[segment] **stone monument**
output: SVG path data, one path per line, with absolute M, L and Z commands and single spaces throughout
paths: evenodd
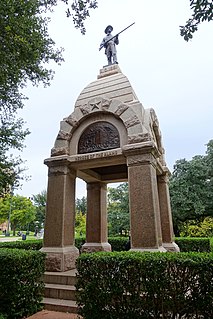
M 82 252 L 110 251 L 112 246 L 108 243 L 107 226 L 107 183 L 128 181 L 129 189 L 129 194 L 131 230 L 131 250 L 138 251 L 179 251 L 178 247 L 173 240 L 173 230 L 168 185 L 168 179 L 169 171 L 166 165 L 159 123 L 154 109 L 145 109 L 137 97 L 128 79 L 121 71 L 117 63 L 102 68 L 96 80 L 83 89 L 75 104 L 73 113 L 61 121 L 60 128 L 55 144 L 51 151 L 51 157 L 45 160 L 48 170 L 47 204 L 43 251 L 47 253 L 46 264 L 47 271 L 64 271 L 74 268 L 76 259 L 79 254 L 78 250 L 75 246 L 74 234 L 75 214 L 75 185 L 77 176 L 87 183 L 87 205 L 86 242 L 82 248 Z

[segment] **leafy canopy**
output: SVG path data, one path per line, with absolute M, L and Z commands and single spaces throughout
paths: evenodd
M 23 175 L 24 168 L 21 168 L 22 160 L 9 154 L 12 149 L 21 151 L 24 147 L 23 143 L 25 138 L 29 133 L 29 129 L 24 129 L 24 121 L 17 118 L 17 110 L 23 107 L 23 103 L 25 98 L 21 91 L 24 86 L 26 86 L 29 81 L 34 85 L 41 83 L 48 85 L 53 75 L 53 71 L 44 67 L 48 62 L 53 61 L 60 63 L 63 59 L 60 50 L 54 48 L 55 42 L 48 36 L 48 20 L 45 16 L 45 11 L 51 8 L 53 4 L 50 0 L 5 0 L 0 2 L 0 196 L 8 192 L 11 188 L 18 187 Z
M 8 195 L 3 198 L 0 198 L 0 221 L 4 221 L 10 217 L 11 227 L 13 229 L 14 235 L 17 228 L 18 227 L 20 228 L 25 226 L 34 220 L 35 220 L 35 208 L 32 203 L 31 200 L 25 197 L 17 195 L 16 196 Z
M 171 176 L 169 185 L 171 202 L 175 232 L 177 236 L 184 222 L 191 220 L 197 220 L 199 224 L 206 216 L 213 216 L 213 198 L 212 194 L 213 184 L 213 140 L 210 140 L 207 145 L 206 155 L 202 156 L 200 155 L 194 156 L 191 160 L 181 159 L 177 161 L 174 166 L 174 170 Z
M 190 7 L 193 11 L 192 16 L 186 23 L 184 26 L 180 26 L 180 32 L 181 36 L 183 36 L 185 41 L 188 41 L 193 38 L 193 33 L 195 33 L 198 29 L 199 24 L 205 21 L 209 21 L 213 20 L 213 4 L 212 0 L 190 0 Z

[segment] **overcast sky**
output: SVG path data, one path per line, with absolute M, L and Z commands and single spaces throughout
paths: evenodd
M 66 18 L 65 10 L 66 6 L 62 4 L 55 8 L 55 12 L 50 15 L 52 21 L 49 26 L 49 34 L 55 41 L 57 47 L 65 47 L 64 55 L 65 61 L 60 67 L 53 64 L 49 65 L 56 71 L 54 79 L 48 88 L 28 86 L 25 92 L 29 98 L 24 109 L 20 112 L 32 134 L 26 140 L 26 148 L 21 155 L 26 161 L 27 170 L 26 174 L 31 175 L 31 180 L 24 183 L 22 189 L 16 190 L 18 194 L 28 197 L 39 193 L 47 187 L 47 168 L 43 163 L 44 159 L 49 157 L 57 135 L 60 121 L 73 112 L 76 99 L 85 86 L 96 79 L 100 69 L 107 64 L 104 50 L 98 51 L 99 46 L 104 36 L 104 30 L 109 23 L 114 27 L 113 34 L 115 34 L 134 22 L 136 23 L 119 37 L 120 42 L 117 48 L 119 65 L 124 75 L 126 75 L 144 108 L 154 108 L 158 118 L 163 138 L 163 143 L 166 153 L 166 162 L 171 171 L 176 160 L 183 158 L 189 160 L 194 156 L 199 154 L 204 155 L 208 141 L 213 138 L 213 87 L 212 83 L 213 69 L 212 59 L 213 55 L 213 23 L 203 23 L 199 28 L 192 41 L 187 44 L 180 35 L 179 25 L 183 25 L 190 16 L 189 0 L 99 0 L 99 7 L 91 12 L 91 16 L 86 22 L 86 35 L 81 35 L 80 31 L 74 28 L 71 18 Z M 84 184 L 78 182 L 77 197 L 80 198 L 86 194 Z

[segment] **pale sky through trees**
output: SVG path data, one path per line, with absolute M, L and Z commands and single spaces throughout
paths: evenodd
M 187 43 L 180 35 L 179 25 L 183 25 L 190 16 L 189 1 L 183 0 L 139 0 L 99 0 L 99 7 L 91 12 L 91 16 L 86 22 L 86 36 L 81 35 L 80 31 L 74 28 L 71 18 L 66 18 L 65 5 L 61 4 L 56 8 L 54 13 L 50 14 L 52 21 L 49 28 L 51 37 L 55 40 L 57 46 L 65 48 L 64 56 L 65 62 L 60 66 L 50 65 L 55 71 L 55 77 L 50 87 L 46 88 L 41 87 L 37 88 L 28 87 L 25 92 L 29 99 L 20 114 L 26 121 L 31 133 L 26 142 L 26 147 L 21 157 L 27 161 L 25 165 L 29 168 L 26 173 L 32 176 L 30 181 L 24 182 L 22 190 L 17 190 L 18 194 L 28 197 L 39 193 L 47 187 L 47 168 L 43 163 L 44 159 L 50 157 L 50 151 L 58 134 L 60 121 L 73 112 L 76 99 L 85 86 L 96 79 L 100 69 L 106 64 L 106 57 L 103 50 L 99 52 L 98 48 L 104 36 L 104 30 L 109 23 L 114 27 L 113 34 L 115 34 L 133 22 L 136 24 L 120 35 L 120 43 L 117 48 L 119 65 L 122 71 L 128 78 L 144 108 L 154 108 L 158 118 L 163 138 L 163 143 L 166 153 L 166 161 L 171 171 L 176 160 L 183 158 L 190 159 L 195 155 L 204 154 L 207 142 L 213 138 L 212 130 L 213 112 L 213 85 L 212 81 L 213 71 L 213 43 L 212 39 L 213 29 L 213 23 L 203 23 L 195 34 L 192 41 Z M 85 188 L 80 182 L 77 189 L 77 197 L 80 198 L 85 195 Z

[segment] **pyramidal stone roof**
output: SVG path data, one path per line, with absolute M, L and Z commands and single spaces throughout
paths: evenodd
M 101 96 L 108 99 L 118 99 L 122 102 L 128 103 L 138 101 L 138 99 L 128 79 L 121 71 L 118 65 L 114 64 L 115 65 L 105 67 L 101 69 L 96 81 L 91 82 L 90 84 L 86 86 L 80 94 L 75 104 L 75 108 L 83 105 L 88 102 L 88 100 Z

